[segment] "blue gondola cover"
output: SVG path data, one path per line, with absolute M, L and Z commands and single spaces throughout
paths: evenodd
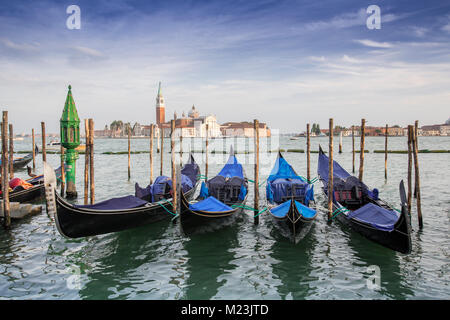
M 285 202 L 276 207 L 271 209 L 270 212 L 275 216 L 281 218 L 285 217 L 289 211 L 291 203 L 292 200 L 289 200 Z M 315 216 L 316 214 L 316 210 L 310 208 L 295 200 L 295 204 L 298 211 L 303 217 L 307 218 L 311 218 Z
M 206 199 L 196 203 L 192 204 L 189 205 L 189 209 L 193 211 L 200 211 L 215 212 L 219 212 L 230 211 L 234 209 L 223 203 L 212 196 L 211 196 L 207 198 Z
M 199 196 L 200 197 L 204 199 L 208 198 L 209 196 L 209 192 L 208 187 L 207 187 L 205 182 L 202 182 L 201 187 L 200 193 Z
M 226 178 L 230 178 L 236 176 L 241 178 L 244 179 L 243 169 L 241 164 L 239 163 L 234 155 L 231 155 L 228 160 L 227 162 L 218 175 L 220 175 Z
M 305 204 L 308 205 L 310 200 L 314 200 L 314 192 L 313 185 L 306 182 L 305 179 L 297 175 L 291 165 L 282 157 L 278 155 L 276 162 L 267 180 L 266 191 L 266 198 L 271 203 L 280 203 L 286 200 L 282 198 L 292 194 L 292 185 L 297 185 L 297 189 L 294 196 L 300 196 L 300 193 L 305 193 Z M 303 186 L 303 191 L 302 188 L 299 186 Z
M 348 216 L 348 218 L 352 218 L 371 225 L 372 226 L 377 229 L 385 231 L 390 231 L 394 230 L 394 226 L 399 218 L 399 214 L 395 211 L 386 209 L 376 205 L 372 203 L 368 203 L 362 207 L 352 212 Z
M 130 195 L 123 197 L 113 198 L 91 205 L 73 205 L 77 208 L 83 208 L 101 210 L 118 210 L 129 209 L 139 207 L 144 205 L 148 203 L 148 202 L 139 198 Z

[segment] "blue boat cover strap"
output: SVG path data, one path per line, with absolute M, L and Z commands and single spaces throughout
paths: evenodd
M 352 218 L 368 224 L 377 229 L 385 231 L 392 231 L 396 222 L 398 221 L 399 215 L 396 211 L 392 210 L 388 210 L 372 203 L 368 203 L 362 207 L 348 214 L 347 218 Z
M 234 210 L 231 207 L 218 200 L 215 197 L 211 196 L 203 200 L 193 204 L 189 204 L 189 209 L 193 211 L 197 211 L 216 212 L 224 212 Z
M 289 211 L 291 204 L 292 199 L 287 201 L 274 208 L 270 209 L 270 212 L 275 216 L 281 218 L 285 217 Z M 301 215 L 306 218 L 313 218 L 316 214 L 316 210 L 310 208 L 297 201 L 295 201 L 295 203 L 297 210 L 300 214 Z
M 135 208 L 140 207 L 148 203 L 148 202 L 139 198 L 138 198 L 131 195 L 127 196 L 115 198 L 113 198 L 91 205 L 74 205 L 74 207 L 79 208 L 93 209 L 100 210 L 119 210 Z

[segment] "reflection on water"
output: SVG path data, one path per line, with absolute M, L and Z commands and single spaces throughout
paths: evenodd
M 413 249 L 411 255 L 402 255 L 371 242 L 337 222 L 326 223 L 326 201 L 321 192 L 320 183 L 315 188 L 319 215 L 308 235 L 299 244 L 294 245 L 278 233 L 268 215 L 262 213 L 259 225 L 254 225 L 251 211 L 247 211 L 235 225 L 211 233 L 195 235 L 190 238 L 182 236 L 176 224 L 166 221 L 118 233 L 73 240 L 61 237 L 46 212 L 14 223 L 10 231 L 0 231 L 0 298 L 35 299 L 322 299 L 450 299 L 449 249 L 448 244 L 450 204 L 450 191 L 448 179 L 442 179 L 443 174 L 450 171 L 450 154 L 418 154 L 421 167 L 422 203 L 424 230 L 418 231 L 415 203 L 412 212 L 413 234 L 412 239 Z M 132 180 L 127 182 L 127 155 L 103 155 L 105 151 L 127 151 L 127 140 L 96 140 L 95 170 L 96 201 L 134 193 L 134 181 L 147 186 L 149 177 L 148 154 L 132 155 Z M 384 155 L 371 152 L 365 155 L 364 179 L 369 186 L 380 190 L 380 197 L 399 209 L 398 183 L 405 178 L 407 170 L 407 155 L 391 153 L 388 158 L 388 180 L 384 181 Z M 419 142 L 422 149 L 450 149 L 450 137 L 422 137 Z M 269 141 L 261 139 L 263 149 L 268 141 L 271 148 L 305 149 L 305 139 L 291 140 L 282 137 L 280 141 Z M 222 146 L 217 138 L 209 150 L 229 150 L 229 145 L 234 144 L 239 148 L 253 148 L 253 139 L 226 139 Z M 306 171 L 306 154 L 285 152 L 284 156 L 302 176 Z M 351 138 L 344 138 L 344 153 L 334 156 L 347 169 L 351 170 Z M 215 175 L 228 157 L 222 154 L 210 155 L 209 176 Z M 267 177 L 276 157 L 275 153 L 261 157 L 261 183 Z M 253 155 L 238 153 L 237 158 L 242 162 L 249 179 L 253 178 Z M 380 289 L 368 288 L 367 281 L 371 279 L 373 265 L 380 270 Z M 367 137 L 367 150 L 384 149 L 384 138 Z M 388 149 L 405 150 L 405 138 L 391 138 Z M 83 187 L 83 161 L 78 161 L 77 188 L 81 194 Z M 148 140 L 132 140 L 132 150 L 148 150 Z M 319 145 L 328 146 L 327 138 L 313 138 L 311 150 L 317 150 Z M 317 154 L 311 154 L 311 178 L 317 174 Z M 15 143 L 15 150 L 28 150 L 31 143 L 26 140 Z M 166 153 L 164 175 L 170 175 L 170 154 Z M 59 156 L 48 154 L 48 160 L 55 168 L 59 163 Z M 250 185 L 247 205 L 253 206 L 253 186 Z M 155 171 L 159 172 L 159 154 L 154 155 Z M 205 156 L 196 152 L 195 157 L 200 164 Z M 262 186 L 260 209 L 263 205 L 265 190 Z M 189 150 L 189 139 L 185 139 L 184 150 Z M 42 164 L 38 157 L 37 172 L 41 171 Z M 26 172 L 19 171 L 16 176 L 25 177 Z M 169 140 L 164 149 L 169 152 Z

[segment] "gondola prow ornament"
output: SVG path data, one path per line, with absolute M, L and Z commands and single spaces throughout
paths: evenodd
M 61 143 L 64 148 L 66 148 L 65 161 L 65 173 L 67 189 L 66 190 L 66 198 L 73 198 L 77 197 L 76 184 L 75 186 L 76 168 L 76 161 L 78 158 L 78 154 L 75 149 L 80 145 L 80 133 L 79 126 L 80 122 L 73 98 L 70 84 L 68 88 L 69 89 L 66 100 L 62 116 L 60 120 L 60 129 Z
M 47 213 L 51 216 L 55 216 L 56 214 L 56 210 L 55 191 L 57 184 L 57 182 L 55 172 L 51 166 L 46 163 L 48 162 L 44 162 L 44 181 L 45 189 L 46 205 Z

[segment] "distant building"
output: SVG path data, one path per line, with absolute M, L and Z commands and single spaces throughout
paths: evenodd
M 164 99 L 162 95 L 161 88 L 161 82 L 159 82 L 158 93 L 156 99 L 156 122 L 158 126 L 165 123 L 165 106 Z
M 250 122 L 229 122 L 222 124 L 221 129 L 223 136 L 233 137 L 237 136 L 246 137 L 254 137 L 254 124 Z M 259 137 L 271 137 L 271 132 L 265 123 L 259 123 Z
M 427 136 L 450 136 L 450 125 L 445 124 L 442 124 L 438 125 L 431 125 L 423 126 L 421 127 L 422 133 L 422 135 Z

